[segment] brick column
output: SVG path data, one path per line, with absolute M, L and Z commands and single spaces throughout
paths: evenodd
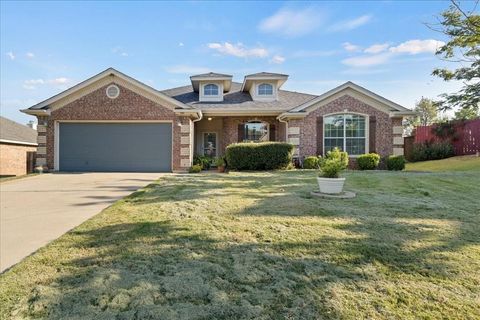
M 48 118 L 46 117 L 38 116 L 37 135 L 37 141 L 38 145 L 37 147 L 35 163 L 35 167 L 42 167 L 44 171 L 48 171 L 49 169 L 47 165 L 47 134 Z
M 403 133 L 402 118 L 394 118 L 392 119 L 393 141 L 393 155 L 404 155 L 404 142 Z
M 181 119 L 180 138 L 180 167 L 182 171 L 187 170 L 192 165 L 193 159 L 193 136 L 194 132 L 193 127 L 193 122 L 188 117 L 184 117 Z

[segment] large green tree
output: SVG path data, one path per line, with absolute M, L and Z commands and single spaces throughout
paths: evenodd
M 438 116 L 438 111 L 436 106 L 434 102 L 430 99 L 422 97 L 416 104 L 414 110 L 420 115 L 416 118 L 415 118 L 412 124 L 415 125 L 421 125 L 425 126 L 434 123 Z
M 465 6 L 470 8 L 463 8 L 458 1 L 452 0 L 449 9 L 441 13 L 438 25 L 430 25 L 433 29 L 441 32 L 447 36 L 448 40 L 446 44 L 438 49 L 436 53 L 441 59 L 455 64 L 456 68 L 451 69 L 447 68 L 438 68 L 434 70 L 432 74 L 440 77 L 446 81 L 457 80 L 463 83 L 462 88 L 457 93 L 446 93 L 441 96 L 442 100 L 438 102 L 438 107 L 442 110 L 446 110 L 454 108 L 479 110 L 480 106 L 480 15 L 477 10 L 479 1 L 466 2 Z

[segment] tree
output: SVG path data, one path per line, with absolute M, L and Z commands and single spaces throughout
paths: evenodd
M 475 119 L 479 117 L 480 117 L 480 113 L 472 108 L 463 108 L 455 112 L 455 119 L 458 120 L 468 120 Z
M 414 124 L 419 124 L 424 126 L 432 124 L 438 117 L 438 112 L 437 107 L 434 102 L 433 100 L 426 98 L 422 97 L 416 104 L 414 110 L 420 114 L 414 121 Z
M 480 107 L 480 15 L 475 12 L 479 1 L 471 2 L 473 8 L 469 11 L 462 9 L 457 0 L 452 0 L 452 3 L 448 10 L 441 13 L 439 19 L 439 25 L 429 27 L 444 34 L 449 38 L 448 42 L 437 50 L 436 55 L 443 60 L 456 63 L 458 67 L 452 70 L 445 68 L 437 68 L 431 73 L 447 81 L 455 80 L 464 82 L 459 92 L 440 95 L 443 100 L 436 102 L 439 109 L 444 111 L 456 107 L 463 109 L 472 109 L 477 112 Z

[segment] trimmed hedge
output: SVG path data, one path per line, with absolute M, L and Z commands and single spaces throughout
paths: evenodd
M 357 163 L 360 170 L 373 170 L 377 168 L 379 164 L 380 160 L 380 156 L 378 154 L 374 153 L 368 153 L 370 154 L 366 154 L 360 155 L 357 159 Z
M 406 161 L 404 156 L 394 156 L 392 155 L 387 158 L 386 159 L 386 165 L 388 170 L 399 171 L 405 169 L 405 165 Z
M 320 167 L 320 158 L 316 156 L 309 156 L 305 158 L 303 162 L 303 168 L 306 169 L 319 169 Z
M 453 145 L 448 142 L 438 142 L 430 143 L 414 143 L 412 151 L 412 162 L 420 161 L 435 160 L 442 159 L 454 156 L 454 152 Z
M 229 169 L 240 170 L 264 170 L 283 169 L 287 168 L 292 161 L 292 156 L 294 148 L 292 144 L 280 142 L 271 142 L 253 143 L 237 143 L 227 146 L 226 151 L 226 158 Z

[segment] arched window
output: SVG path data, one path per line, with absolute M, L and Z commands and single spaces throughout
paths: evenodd
M 345 151 L 350 155 L 359 155 L 368 152 L 366 134 L 367 129 L 366 124 L 366 117 L 361 115 L 353 114 L 334 114 L 336 115 L 324 116 L 324 151 L 325 155 L 329 151 L 337 147 L 343 151 Z
M 218 90 L 218 85 L 214 84 L 208 84 L 204 86 L 204 95 L 207 96 L 217 96 L 218 94 L 219 88 Z
M 266 96 L 267 95 L 273 95 L 273 87 L 271 84 L 263 83 L 258 86 L 258 95 Z
M 261 121 L 250 121 L 245 123 L 244 128 L 244 141 L 255 142 L 269 141 L 269 124 Z

